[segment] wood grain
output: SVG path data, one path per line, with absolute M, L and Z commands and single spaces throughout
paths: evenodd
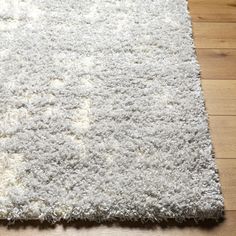
M 198 58 L 201 68 L 201 73 L 202 79 L 236 79 L 236 49 L 197 49 L 197 54 Z
M 214 147 L 216 156 L 216 158 L 236 158 L 236 116 L 211 116 L 209 117 L 210 125 L 210 129 Z
M 205 99 L 207 111 L 209 115 L 236 115 L 236 80 L 203 80 L 201 81 Z
M 222 23 L 216 22 L 218 23 L 200 22 L 193 22 L 193 29 L 195 42 L 195 46 L 198 48 L 236 48 L 236 23 Z
M 236 210 L 236 159 L 216 159 L 216 162 L 220 172 L 220 179 L 222 187 L 222 189 L 225 201 L 225 209 L 228 210 Z
M 202 22 L 236 22 L 236 1 L 234 0 L 188 0 L 189 8 L 191 16 L 193 21 L 197 22 L 201 21 Z

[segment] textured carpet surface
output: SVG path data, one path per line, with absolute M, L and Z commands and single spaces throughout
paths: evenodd
M 0 17 L 0 217 L 10 219 L 36 219 L 57 221 L 61 219 L 117 220 L 149 220 L 158 221 L 172 217 L 177 220 L 215 218 L 221 217 L 223 210 L 223 200 L 220 190 L 219 178 L 212 155 L 212 148 L 199 77 L 199 70 L 193 45 L 191 24 L 185 0 L 129 0 L 125 1 L 109 0 L 67 0 L 63 1 L 51 0 L 1 0 Z

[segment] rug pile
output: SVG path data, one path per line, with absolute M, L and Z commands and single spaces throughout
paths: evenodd
M 223 212 L 223 200 L 220 190 L 219 178 L 212 154 L 212 147 L 199 77 L 199 69 L 193 44 L 191 24 L 186 0 L 129 0 L 125 1 L 109 0 L 68 0 L 64 1 L 50 0 L 1 0 L 0 17 L 0 218 L 12 220 L 21 219 L 37 219 L 55 222 L 64 219 L 82 219 L 98 221 L 115 220 L 141 220 L 162 221 L 170 218 L 181 221 L 191 218 L 198 220 L 221 217 Z

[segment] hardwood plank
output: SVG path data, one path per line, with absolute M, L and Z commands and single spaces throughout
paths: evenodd
M 212 138 L 216 156 L 216 158 L 236 158 L 236 116 L 210 116 L 209 119 L 210 130 Z
M 201 70 L 201 75 L 203 79 L 236 79 L 236 50 L 228 49 L 197 49 L 197 56 L 200 64 Z
M 219 170 L 220 174 L 220 180 L 224 197 L 225 201 L 225 209 L 228 210 L 236 210 L 236 159 L 216 159 L 217 166 Z
M 78 236 L 76 235 L 85 236 L 109 236 L 107 235 L 116 236 L 157 236 L 219 236 L 236 236 L 236 211 L 226 211 L 226 217 L 225 221 L 215 226 L 211 225 L 207 226 L 194 226 L 188 225 L 180 227 L 181 226 L 163 227 L 158 226 L 148 227 L 135 226 L 130 225 L 122 226 L 114 226 L 96 225 L 73 223 L 75 224 L 58 225 L 55 227 L 50 226 L 49 224 L 44 226 L 40 228 L 36 225 L 31 225 L 23 223 L 19 225 L 13 226 L 8 229 L 4 226 L 0 226 L 0 236 L 22 236 L 20 235 L 28 236 L 62 236 Z
M 204 99 L 205 97 L 207 111 L 209 115 L 236 115 L 236 80 L 203 80 L 201 81 L 204 94 Z
M 236 1 L 234 0 L 188 0 L 188 4 L 191 16 L 193 21 L 197 22 L 201 21 L 202 22 L 206 21 L 207 22 L 211 21 L 212 22 L 236 22 Z
M 236 23 L 216 23 L 210 22 L 212 23 L 206 22 L 193 22 L 194 41 L 197 48 L 236 48 Z

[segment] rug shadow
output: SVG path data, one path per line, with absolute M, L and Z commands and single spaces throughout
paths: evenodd
M 6 220 L 0 220 L 0 226 L 7 227 L 8 230 L 14 230 L 32 228 L 36 228 L 40 230 L 54 229 L 59 225 L 65 229 L 69 228 L 80 229 L 97 227 L 102 226 L 110 227 L 133 228 L 138 229 L 153 230 L 158 228 L 165 229 L 177 228 L 181 229 L 186 228 L 197 228 L 206 230 L 210 230 L 220 226 L 225 220 L 224 216 L 217 221 L 213 220 L 206 220 L 197 222 L 192 219 L 187 220 L 181 223 L 171 219 L 167 221 L 158 222 L 143 222 L 139 221 L 133 222 L 126 221 L 118 222 L 120 221 L 114 222 L 104 222 L 100 223 L 92 221 L 74 220 L 69 222 L 65 221 L 61 221 L 54 224 L 47 222 L 41 222 L 37 220 L 26 220 L 20 221 L 10 222 Z

